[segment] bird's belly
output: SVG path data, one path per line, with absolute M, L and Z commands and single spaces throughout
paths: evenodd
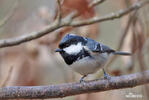
M 106 58 L 104 57 L 99 56 L 95 57 L 86 57 L 80 60 L 75 62 L 71 65 L 70 66 L 73 70 L 81 74 L 82 75 L 86 75 L 94 73 L 104 66 L 105 61 L 106 63 Z

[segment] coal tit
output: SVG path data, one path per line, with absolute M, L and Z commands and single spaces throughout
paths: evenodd
M 106 78 L 110 78 L 109 77 L 105 72 L 103 67 L 106 62 L 108 58 L 111 54 L 124 55 L 130 55 L 130 53 L 124 52 L 116 51 L 110 48 L 109 47 L 97 42 L 96 41 L 89 38 L 84 37 L 73 34 L 66 34 L 62 39 L 59 44 L 59 48 L 57 49 L 56 50 L 57 53 L 58 51 L 66 63 L 68 65 L 75 71 L 79 73 L 84 76 L 80 79 L 80 82 L 82 82 L 85 77 L 89 74 L 95 73 L 97 70 L 102 68 L 104 73 L 104 77 Z

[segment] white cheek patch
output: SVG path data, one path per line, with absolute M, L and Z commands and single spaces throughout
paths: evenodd
M 66 53 L 71 54 L 76 54 L 80 52 L 83 48 L 82 44 L 80 43 L 76 44 L 75 46 L 75 44 L 71 45 L 70 46 L 63 49 Z

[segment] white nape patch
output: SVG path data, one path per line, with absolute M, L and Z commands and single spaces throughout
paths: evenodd
M 102 44 L 100 44 L 101 51 L 103 51 Z
M 63 49 L 66 53 L 71 54 L 76 54 L 80 52 L 83 48 L 82 44 L 80 42 L 77 44 L 70 45 L 70 46 Z

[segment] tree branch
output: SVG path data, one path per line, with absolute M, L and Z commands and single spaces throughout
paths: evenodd
M 100 22 L 110 20 L 116 19 L 121 17 L 129 13 L 134 10 L 137 10 L 146 4 L 148 4 L 149 2 L 149 1 L 139 1 L 141 2 L 137 2 L 133 4 L 129 7 L 124 9 L 122 9 L 114 13 L 109 14 L 101 17 L 95 17 L 87 20 L 81 21 L 74 21 L 69 25 L 75 27 L 86 25 L 88 25 Z
M 0 41 L 0 48 L 5 47 L 13 46 L 18 45 L 22 43 L 26 42 L 39 38 L 43 36 L 60 28 L 68 26 L 77 27 L 81 26 L 88 25 L 101 22 L 115 19 L 119 18 L 129 13 L 134 10 L 137 10 L 146 4 L 149 3 L 149 1 L 140 1 L 135 3 L 129 7 L 118 11 L 119 12 L 109 14 L 101 17 L 95 17 L 87 20 L 81 21 L 72 20 L 72 15 L 69 20 L 66 20 L 65 18 L 60 21 L 56 21 L 52 23 L 52 24 L 48 26 L 44 29 L 38 32 L 26 33 L 26 35 L 21 36 L 14 38 L 7 39 L 1 40 Z M 60 18 L 59 16 L 58 18 Z
M 57 85 L 45 86 L 18 86 L 6 87 L 0 88 L 0 99 L 16 99 L 20 98 L 27 99 L 37 99 L 56 98 L 69 96 L 86 93 L 96 92 L 100 92 L 109 90 L 127 88 L 131 88 L 136 86 L 145 84 L 149 83 L 149 70 L 147 71 L 146 71 L 138 73 L 126 75 L 114 77 L 110 77 L 112 78 L 108 80 L 101 79 L 103 80 L 98 80 L 90 81 L 82 83 L 69 83 Z

